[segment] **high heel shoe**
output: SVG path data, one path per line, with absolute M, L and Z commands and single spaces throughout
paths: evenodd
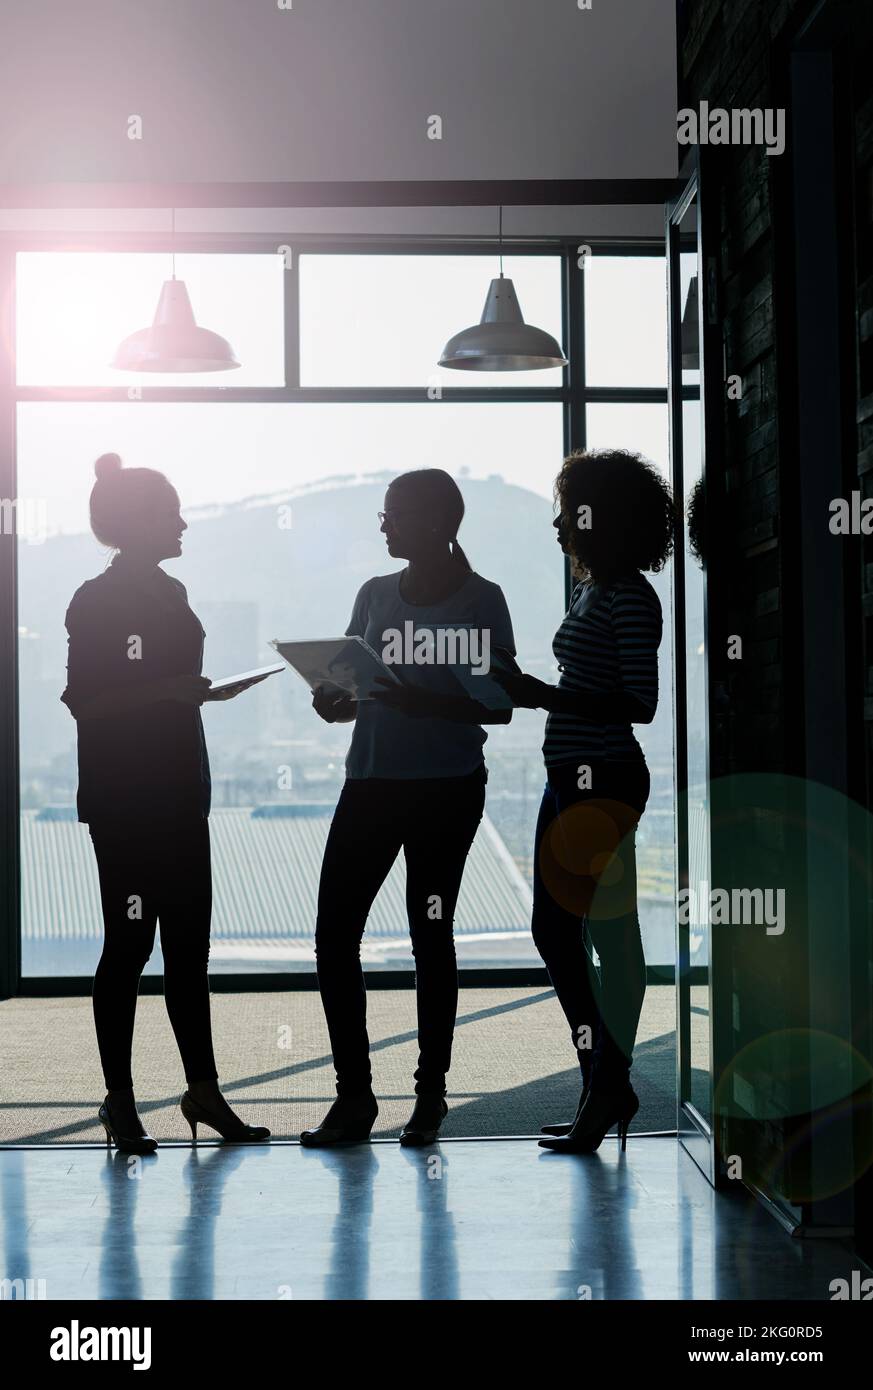
M 442 1121 L 448 1113 L 448 1105 L 443 1097 L 436 1095 L 418 1095 L 412 1115 L 402 1131 L 399 1141 L 402 1146 L 422 1146 L 432 1143 L 436 1140 Z
M 187 1090 L 180 1098 L 180 1108 L 191 1129 L 193 1144 L 197 1144 L 197 1124 L 201 1123 L 216 1131 L 226 1142 L 241 1143 L 260 1142 L 271 1138 L 271 1131 L 263 1126 L 253 1126 L 245 1123 L 228 1108 L 229 1119 L 225 1116 L 216 1114 L 192 1097 Z
M 305 1147 L 325 1147 L 367 1141 L 378 1114 L 378 1105 L 371 1091 L 359 1096 L 339 1096 L 330 1108 L 321 1124 L 311 1130 L 302 1131 L 299 1142 Z
M 117 1120 L 110 1112 L 108 1102 L 104 1101 L 99 1107 L 98 1117 L 106 1133 L 107 1149 L 114 1142 L 119 1152 L 144 1155 L 154 1153 L 158 1146 L 157 1141 L 144 1130 L 134 1107 L 133 1116 L 125 1116 L 123 1122 L 129 1130 L 135 1124 L 140 1133 L 123 1134 L 119 1128 Z
M 541 1126 L 541 1133 L 554 1136 L 562 1136 L 570 1133 L 581 1111 L 587 1097 L 590 1086 L 590 1079 L 584 1078 L 583 1085 L 574 1120 L 568 1123 L 548 1124 Z
M 572 1129 L 566 1136 L 542 1139 L 538 1146 L 560 1152 L 594 1153 L 610 1129 L 615 1125 L 621 1144 L 622 1153 L 626 1151 L 626 1141 L 629 1124 L 639 1109 L 639 1100 L 629 1082 L 625 1088 L 617 1092 L 601 1092 L 591 1089 Z

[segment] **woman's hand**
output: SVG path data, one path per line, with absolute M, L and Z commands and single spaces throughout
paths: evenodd
M 420 686 L 391 681 L 384 677 L 375 677 L 375 683 L 385 688 L 373 694 L 373 699 L 380 704 L 405 714 L 410 717 L 424 717 L 436 715 L 434 693 Z
M 313 692 L 312 703 L 314 710 L 327 723 L 348 722 L 356 718 L 357 702 L 347 691 L 337 687 L 317 686 Z
M 226 686 L 220 689 L 214 690 L 210 689 L 207 693 L 205 698 L 207 702 L 212 702 L 225 701 L 235 697 L 244 690 L 249 688 L 248 682 L 237 685 Z
M 517 674 L 492 668 L 491 676 L 506 692 L 514 707 L 529 708 L 547 708 L 546 702 L 553 687 L 528 674 Z
M 155 683 L 155 700 L 170 700 L 189 705 L 201 705 L 208 697 L 211 681 L 207 678 L 190 674 L 182 674 L 163 678 Z

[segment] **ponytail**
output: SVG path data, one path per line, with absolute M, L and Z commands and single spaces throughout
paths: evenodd
M 436 468 L 414 470 L 397 476 L 391 484 L 392 488 L 401 487 L 414 497 L 418 504 L 428 509 L 437 523 L 433 528 L 449 543 L 451 559 L 463 570 L 472 573 L 472 567 L 464 551 L 457 541 L 457 532 L 464 517 L 465 510 L 463 497 L 457 483 L 446 471 Z
M 456 539 L 450 540 L 450 551 L 452 560 L 456 563 L 463 569 L 472 573 L 472 568 L 464 551 Z

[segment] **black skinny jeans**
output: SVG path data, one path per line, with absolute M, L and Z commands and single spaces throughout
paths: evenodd
M 415 1094 L 445 1094 L 459 993 L 452 922 L 467 856 L 483 813 L 487 775 L 484 766 L 467 777 L 420 779 L 350 779 L 345 782 L 329 832 L 321 872 L 315 942 L 318 977 L 336 1071 L 338 1096 L 364 1091 L 371 1085 L 365 985 L 360 960 L 360 945 L 369 911 L 401 848 L 407 867 L 406 903 L 415 967 L 418 1023 L 419 1063 L 415 1075 Z
M 532 934 L 568 1022 L 584 1080 L 603 1091 L 621 1088 L 628 1081 L 636 1032 L 646 987 L 646 972 L 637 909 L 635 830 L 649 796 L 650 782 L 646 763 L 591 763 L 591 789 L 579 789 L 576 765 L 549 769 L 538 820 L 535 841 Z M 586 947 L 586 931 L 600 959 L 600 979 Z
M 99 1051 L 107 1090 L 132 1086 L 131 1055 L 139 979 L 152 951 L 159 919 L 164 966 L 164 1000 L 189 1082 L 218 1078 L 212 1046 L 208 973 L 212 895 L 209 826 L 205 817 L 178 824 L 164 824 L 131 830 L 112 825 L 91 823 L 90 830 L 98 865 L 105 930 L 104 948 L 94 977 L 93 1006 Z

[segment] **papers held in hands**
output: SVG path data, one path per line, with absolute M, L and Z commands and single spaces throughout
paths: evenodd
M 384 688 L 376 684 L 376 677 L 381 677 L 400 685 L 396 674 L 362 638 L 356 636 L 337 639 L 309 641 L 274 641 L 270 644 L 313 690 L 321 686 L 338 688 L 346 691 L 357 700 L 367 700 Z
M 468 664 L 458 664 L 451 667 L 453 675 L 463 689 L 464 693 L 489 709 L 497 710 L 513 708 L 511 700 L 505 690 L 495 681 L 490 673 L 476 671 Z M 520 668 L 510 650 L 496 646 L 491 652 L 490 671 L 521 674 Z
M 212 683 L 206 697 L 207 701 L 232 692 L 237 693 L 285 669 L 282 665 L 275 665 L 256 669 L 236 675 L 222 678 Z

